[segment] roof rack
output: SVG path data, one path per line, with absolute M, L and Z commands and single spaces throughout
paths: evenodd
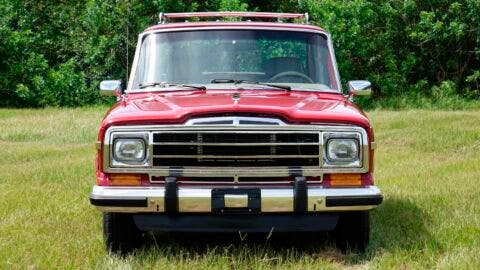
M 258 12 L 190 12 L 186 13 L 159 13 L 159 24 L 169 23 L 169 19 L 191 18 L 194 17 L 200 18 L 215 17 L 228 17 L 251 18 L 256 18 L 267 19 L 276 18 L 278 22 L 282 22 L 282 19 L 304 19 L 306 24 L 309 24 L 309 17 L 308 13 L 280 13 Z

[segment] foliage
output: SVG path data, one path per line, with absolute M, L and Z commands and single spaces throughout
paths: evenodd
M 374 85 L 374 100 L 360 100 L 361 105 L 369 107 L 389 104 L 388 100 L 414 100 L 416 96 L 433 104 L 441 104 L 437 100 L 478 100 L 480 93 L 480 10 L 479 0 L 434 0 L 430 1 L 366 0 L 287 0 L 271 1 L 249 0 L 215 0 L 199 1 L 149 0 L 145 1 L 129 0 L 95 0 L 61 1 L 54 4 L 48 1 L 0 0 L 0 93 L 3 97 L 0 101 L 0 106 L 73 106 L 101 102 L 96 89 L 102 79 L 126 79 L 135 48 L 137 34 L 158 20 L 157 14 L 161 11 L 170 12 L 218 10 L 243 10 L 289 12 L 309 12 L 312 21 L 332 33 L 339 67 L 343 82 L 353 79 L 369 79 Z
M 472 77 L 480 68 L 480 29 L 477 24 L 480 17 L 480 6 L 476 0 L 446 1 L 442 0 L 426 1 L 398 1 L 394 0 L 380 1 L 332 1 L 322 1 L 307 0 L 299 2 L 301 8 L 310 12 L 313 18 L 331 32 L 336 42 L 337 54 L 341 74 L 347 79 L 366 78 L 372 81 L 375 87 L 377 97 L 389 97 L 415 93 L 425 94 L 428 96 L 435 95 L 436 86 L 445 82 L 457 89 L 456 93 L 466 97 L 479 97 L 478 77 Z

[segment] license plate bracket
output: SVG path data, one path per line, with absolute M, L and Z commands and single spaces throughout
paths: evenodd
M 219 214 L 251 214 L 260 213 L 261 201 L 261 196 L 260 189 L 256 188 L 217 188 L 212 190 L 212 212 Z

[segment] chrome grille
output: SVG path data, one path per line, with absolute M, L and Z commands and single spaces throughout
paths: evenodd
M 175 176 L 180 177 L 219 177 L 223 178 L 262 177 L 289 177 L 299 175 L 309 177 L 317 177 L 327 173 L 363 173 L 368 171 L 369 165 L 369 148 L 367 132 L 361 127 L 345 125 L 341 126 L 325 125 L 288 125 L 276 119 L 247 119 L 247 117 L 233 117 L 233 123 L 228 125 L 218 124 L 217 120 L 230 120 L 228 119 L 212 119 L 200 118 L 188 121 L 190 125 L 175 125 L 113 126 L 107 129 L 103 143 L 103 168 L 106 173 L 144 173 L 157 177 Z M 338 133 L 350 136 L 357 136 L 361 146 L 361 162 L 357 165 L 329 165 L 325 158 L 325 139 L 333 133 Z M 148 144 L 147 154 L 148 158 L 146 164 L 134 165 L 112 165 L 111 160 L 113 143 L 117 137 L 135 138 L 142 137 Z M 244 125 L 240 120 L 260 120 L 265 125 Z M 253 139 L 249 136 L 239 136 L 246 134 L 253 134 Z M 265 122 L 276 122 L 275 126 Z M 227 149 L 223 153 L 218 149 Z M 321 152 L 315 152 L 314 147 Z M 173 165 L 159 165 L 163 163 Z
M 285 132 L 236 131 L 232 132 L 224 131 L 194 131 L 190 132 L 153 132 L 153 167 L 167 166 L 230 167 L 247 167 L 266 166 L 270 167 L 281 166 L 319 166 L 321 152 L 319 132 Z

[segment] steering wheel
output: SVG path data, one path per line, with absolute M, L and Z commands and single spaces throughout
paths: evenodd
M 284 77 L 291 76 L 299 77 L 310 83 L 314 83 L 314 82 L 311 78 L 304 74 L 299 72 L 293 71 L 284 71 L 286 72 L 281 72 L 275 75 L 268 80 L 271 82 L 275 82 L 280 78 Z

